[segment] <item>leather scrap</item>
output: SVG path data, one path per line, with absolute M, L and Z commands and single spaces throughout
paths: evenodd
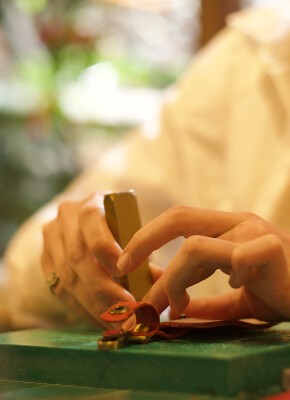
M 136 320 L 136 326 L 140 324 L 147 326 L 148 330 L 142 332 L 142 336 L 147 338 L 147 341 L 156 336 L 169 340 L 177 339 L 195 330 L 202 329 L 207 329 L 226 326 L 239 327 L 249 329 L 266 329 L 271 327 L 276 324 L 254 319 L 224 320 L 206 320 L 194 318 L 184 318 L 161 322 L 159 316 L 157 309 L 152 303 L 138 302 L 133 303 L 129 302 L 120 302 L 109 308 L 101 317 L 105 322 L 124 322 L 130 317 L 135 314 Z M 115 337 L 124 333 L 124 330 L 108 330 L 103 333 L 103 337 Z M 131 337 L 140 336 L 140 331 L 136 331 L 132 328 L 129 332 Z M 123 313 L 118 313 L 121 309 Z

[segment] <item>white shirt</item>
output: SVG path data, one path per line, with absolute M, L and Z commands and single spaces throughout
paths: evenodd
M 19 229 L 8 247 L 5 259 L 10 271 L 9 288 L 9 311 L 14 326 L 39 326 L 68 317 L 69 313 L 56 297 L 50 293 L 45 284 L 40 265 L 42 241 L 41 228 L 44 222 L 52 218 L 56 212 L 55 203 L 66 197 L 83 196 L 99 189 L 118 191 L 134 188 L 137 192 L 143 224 L 172 205 L 179 204 L 231 211 L 251 211 L 276 224 L 290 229 L 290 131 L 289 127 L 290 103 L 290 8 L 250 9 L 229 16 L 226 28 L 204 49 L 195 57 L 187 72 L 169 92 L 159 118 L 150 126 L 131 133 L 73 182 L 61 196 L 34 216 Z M 227 289 L 227 278 L 220 273 L 193 288 L 192 295 L 196 296 L 220 293 Z M 166 246 L 167 257 L 160 251 L 159 262 L 165 264 L 176 250 L 176 243 L 173 247 Z

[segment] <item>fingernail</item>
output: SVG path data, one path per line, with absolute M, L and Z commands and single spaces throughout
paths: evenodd
M 119 270 L 124 271 L 130 268 L 131 259 L 128 253 L 124 252 L 122 255 L 119 259 L 117 263 L 117 266 Z

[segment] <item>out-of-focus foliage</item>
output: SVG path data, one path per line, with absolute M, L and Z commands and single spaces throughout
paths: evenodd
M 49 135 L 41 136 L 37 136 L 37 132 L 40 126 L 37 127 L 37 121 L 28 121 L 21 118 L 12 118 L 2 115 L 0 119 L 1 126 L 0 137 L 0 253 L 3 252 L 6 243 L 12 233 L 22 221 L 27 218 L 48 199 L 53 197 L 57 192 L 58 194 L 74 175 L 77 170 L 71 149 L 66 146 L 64 139 L 53 133 Z M 25 135 L 24 131 L 26 127 L 33 130 L 36 129 L 36 134 L 34 137 Z
M 25 11 L 32 14 L 36 14 L 44 9 L 47 4 L 47 0 L 16 0 L 17 5 Z

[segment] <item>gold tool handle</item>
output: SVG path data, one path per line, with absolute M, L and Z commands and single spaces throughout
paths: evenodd
M 137 200 L 134 191 L 128 191 L 126 192 L 112 193 L 104 196 L 104 204 L 107 222 L 110 229 L 115 239 L 123 249 L 124 248 L 137 230 L 141 229 L 141 222 L 138 209 Z M 117 279 L 118 282 L 130 292 L 131 292 L 137 301 L 140 301 L 152 285 L 152 280 L 149 268 L 148 261 L 146 261 L 134 271 L 123 277 Z

